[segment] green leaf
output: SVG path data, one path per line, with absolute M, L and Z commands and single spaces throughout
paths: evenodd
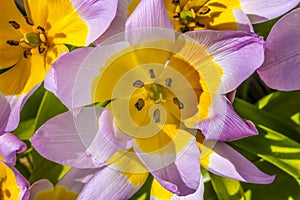
M 265 127 L 258 127 L 259 135 L 246 138 L 237 141 L 231 142 L 231 145 L 236 146 L 254 154 L 260 157 L 276 166 L 295 178 L 296 180 L 300 180 L 300 144 L 281 134 Z
M 286 92 L 278 91 L 270 94 L 262 99 L 258 102 L 258 107 L 273 114 L 281 117 L 285 117 L 286 119 L 290 119 L 290 117 L 296 113 L 300 112 L 300 105 L 299 107 L 300 101 L 300 91 L 296 91 Z
M 299 140 L 300 130 L 299 126 L 291 121 L 273 114 L 264 110 L 261 110 L 254 106 L 244 101 L 237 99 L 234 104 L 235 108 L 242 117 L 253 121 L 256 125 L 259 131 L 259 135 L 232 142 L 231 145 L 241 148 L 258 156 L 281 169 L 299 181 L 300 177 L 300 147 Z M 275 93 L 268 97 L 267 97 L 260 102 L 260 106 L 267 107 L 271 106 L 275 108 L 276 102 L 287 94 L 281 95 L 283 94 Z
M 281 170 L 277 168 L 265 161 L 261 162 L 256 162 L 255 164 L 263 171 L 267 171 L 271 174 L 276 174 L 276 178 L 272 184 L 263 185 L 255 184 L 242 183 L 243 189 L 244 187 L 245 195 L 247 200 L 264 200 L 268 199 L 277 200 L 296 200 L 300 199 L 300 189 L 299 185 L 296 180 L 295 180 L 290 176 Z
M 235 109 L 239 114 L 242 118 L 250 120 L 256 124 L 257 125 L 261 125 L 284 135 L 298 142 L 300 142 L 300 127 L 296 124 L 291 121 L 289 121 L 285 119 L 264 110 L 261 110 L 255 106 L 243 100 L 238 99 L 236 98 L 233 104 L 233 105 Z
M 150 191 L 153 179 L 153 177 L 150 173 L 146 180 L 144 184 L 130 199 L 131 200 L 146 200 L 150 199 Z
M 223 177 L 210 173 L 211 182 L 214 189 L 218 197 L 218 199 L 227 200 L 244 200 L 244 192 L 242 186 L 239 181 Z

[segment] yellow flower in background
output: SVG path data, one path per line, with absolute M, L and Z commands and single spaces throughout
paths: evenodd
M 114 17 L 117 4 L 117 1 L 102 1 L 90 0 L 86 1 L 72 0 L 50 1 L 42 0 L 25 0 L 24 3 L 26 14 L 24 17 L 15 4 L 14 0 L 0 1 L 0 24 L 1 22 L 0 32 L 0 92 L 6 95 L 18 95 L 27 94 L 38 84 L 43 80 L 52 63 L 64 52 L 69 52 L 65 44 L 76 46 L 85 46 L 89 44 L 105 31 Z

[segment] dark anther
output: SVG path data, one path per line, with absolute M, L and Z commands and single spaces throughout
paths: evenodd
M 184 108 L 184 104 L 182 102 L 178 101 L 180 100 L 176 97 L 173 98 L 173 103 L 177 105 L 179 109 L 183 109 Z
M 161 122 L 160 121 L 160 111 L 161 110 L 157 109 L 154 111 L 154 119 L 155 123 Z
M 133 85 L 135 87 L 140 88 L 144 86 L 144 83 L 142 81 L 138 80 L 134 82 Z
M 151 77 L 152 79 L 156 77 L 153 69 L 151 69 L 149 71 L 150 75 L 150 79 Z
M 172 81 L 172 79 L 171 78 L 167 78 L 165 81 L 165 83 L 167 87 L 171 87 Z
M 180 5 L 180 0 L 172 0 L 172 4 L 178 5 L 179 3 Z
M 7 40 L 7 42 L 6 43 L 12 46 L 18 46 L 19 44 L 19 42 L 17 41 L 11 40 Z
M 39 53 L 42 54 L 45 50 L 47 48 L 43 47 L 41 46 L 43 45 L 39 45 L 38 48 Z
M 182 27 L 181 28 L 181 32 L 184 33 L 189 31 L 189 28 L 186 26 Z
M 39 26 L 37 28 L 43 35 L 45 33 L 45 29 L 43 27 Z
M 15 29 L 19 29 L 20 27 L 20 25 L 15 21 L 9 21 L 9 24 Z
M 141 98 L 139 98 L 135 104 L 135 107 L 138 111 L 142 110 L 143 106 L 144 108 L 145 103 L 143 99 Z
M 201 22 L 196 22 L 196 25 L 203 28 L 205 27 L 205 25 L 200 23 Z
M 210 8 L 205 6 L 206 7 L 202 7 L 199 11 L 199 14 L 204 15 L 210 12 L 211 11 Z
M 33 22 L 32 19 L 27 16 L 25 16 L 25 17 L 27 24 L 31 25 L 32 27 L 34 24 Z
M 178 13 L 178 14 L 173 16 L 173 18 L 180 18 L 180 13 Z
M 33 54 L 31 52 L 30 49 L 26 49 L 23 53 L 24 58 L 27 58 Z

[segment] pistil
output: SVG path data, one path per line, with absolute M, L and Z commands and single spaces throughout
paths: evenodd
M 211 11 L 209 7 L 204 5 L 199 8 L 200 7 L 193 7 L 192 2 L 195 0 L 189 0 L 185 5 L 181 7 L 180 4 L 180 0 L 172 0 L 172 3 L 175 7 L 174 13 L 173 17 L 175 21 L 181 25 L 179 30 L 178 31 L 184 32 L 196 30 L 200 30 L 205 28 L 205 24 L 201 23 L 201 17 L 210 13 L 210 11 Z
M 20 30 L 23 34 L 23 39 L 22 37 L 19 41 L 13 40 L 7 40 L 6 44 L 13 46 L 20 46 L 25 48 L 24 52 L 23 53 L 24 58 L 27 58 L 37 53 L 42 54 L 46 51 L 49 46 L 47 40 L 45 33 L 46 32 L 44 28 L 40 26 L 38 26 L 35 28 L 33 28 L 33 32 L 23 33 L 25 31 L 21 29 L 20 24 L 19 24 L 15 21 L 9 21 L 9 23 L 13 28 L 17 30 L 20 29 Z

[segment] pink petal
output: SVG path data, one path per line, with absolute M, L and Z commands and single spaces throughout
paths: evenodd
M 165 39 L 174 40 L 175 34 L 174 30 L 173 25 L 169 19 L 165 9 L 163 1 L 159 0 L 142 0 L 138 5 L 134 11 L 127 20 L 125 30 L 125 35 L 126 39 L 129 43 L 133 45 L 142 43 L 147 41 Z
M 271 0 L 273 1 L 261 0 L 252 1 L 246 0 L 242 0 L 240 1 L 241 5 L 241 9 L 247 14 L 251 21 L 254 24 L 263 22 L 278 17 L 287 12 L 296 6 L 299 2 L 299 0 L 287 0 L 289 1 L 283 0 Z
M 53 65 L 53 66 L 47 74 L 44 83 L 45 88 L 53 93 L 71 110 L 73 106 L 72 104 L 72 100 L 74 84 L 75 80 L 76 80 L 77 74 L 80 70 L 80 63 L 82 63 L 86 57 L 93 49 L 88 47 L 86 48 L 82 48 L 73 51 L 60 57 Z
M 265 61 L 262 66 L 258 69 L 258 73 L 263 81 L 270 87 L 274 89 L 282 90 L 287 91 L 300 89 L 300 69 L 299 71 L 300 63 L 300 20 L 299 22 L 300 14 L 300 10 L 299 8 L 282 17 L 273 27 L 266 41 L 266 55 Z
M 229 100 L 225 96 L 217 95 L 214 100 L 213 104 L 210 110 L 210 116 L 206 119 L 202 121 L 198 124 L 198 127 L 202 132 L 207 140 L 231 141 L 258 134 L 254 124 L 250 121 L 245 121 L 234 111 L 232 106 Z
M 1 112 L 0 119 L 0 135 L 2 135 L 5 131 L 8 121 L 8 118 L 10 114 L 10 106 L 6 98 L 0 93 L 0 108 Z
M 173 29 L 173 25 L 169 19 L 167 14 L 166 11 L 163 1 L 159 0 L 142 0 L 138 5 L 132 14 L 131 14 L 126 23 L 126 31 L 137 29 L 147 28 L 151 27 Z
M 80 112 L 75 118 L 71 112 L 63 113 L 53 118 L 48 121 L 41 127 L 37 131 L 34 136 L 30 140 L 35 149 L 43 156 L 48 159 L 61 164 L 75 167 L 80 168 L 94 168 L 99 166 L 95 166 L 91 158 L 86 154 L 86 150 L 91 143 L 95 136 L 98 130 L 97 123 L 98 118 L 102 111 L 99 107 L 96 114 L 95 108 L 89 108 L 91 109 L 86 109 Z
M 91 179 L 98 169 L 83 169 L 71 168 L 61 179 L 57 184 L 65 187 L 69 190 L 75 191 L 75 192 L 79 193 L 87 182 Z
M 222 71 L 222 81 L 218 93 L 225 94 L 230 92 L 234 90 L 258 68 L 263 63 L 264 57 L 264 50 L 263 46 L 264 42 L 262 37 L 252 33 L 236 31 L 215 31 L 208 30 L 204 31 L 196 31 L 188 32 L 184 34 L 187 40 L 193 39 L 205 48 L 206 48 L 207 53 L 213 57 L 213 61 L 221 67 Z M 199 58 L 195 63 L 195 65 L 205 67 Z M 210 77 L 209 74 L 206 76 Z M 201 73 L 201 68 L 199 70 Z
M 97 172 L 95 174 L 87 184 L 86 184 L 78 197 L 78 200 L 83 200 L 106 199 L 128 199 L 143 185 L 147 178 L 148 174 L 145 170 L 143 166 L 139 163 L 138 158 L 133 154 L 128 152 L 119 156 L 117 160 L 111 164 L 107 166 L 102 168 Z
M 177 138 L 173 144 L 169 144 L 165 149 L 161 149 L 157 152 L 146 153 L 144 152 L 136 146 L 134 148 L 137 154 L 142 161 L 149 170 L 156 180 L 165 188 L 171 192 L 180 196 L 189 194 L 194 193 L 197 189 L 199 185 L 200 175 L 201 177 L 199 159 L 200 153 L 193 136 L 189 141 L 184 147 L 181 151 L 176 153 L 176 146 L 179 144 L 175 144 L 176 140 L 179 142 L 183 140 Z M 188 136 L 182 133 L 181 131 L 180 135 Z M 194 174 L 191 177 L 191 172 Z
M 125 30 L 125 24 L 127 19 L 128 7 L 130 4 L 132 0 L 121 0 L 123 1 L 118 1 L 118 5 L 116 15 L 111 24 L 108 28 L 98 39 L 93 42 L 96 46 L 101 44 L 104 40 L 118 33 L 124 32 Z
M 27 148 L 26 144 L 18 138 L 18 137 L 11 133 L 6 133 L 0 136 L 0 154 L 3 158 L 5 162 L 11 164 L 11 165 L 15 165 L 16 161 L 16 154 L 18 154 L 24 152 Z
M 107 29 L 114 18 L 115 17 L 118 1 L 112 0 L 88 0 L 84 1 L 80 0 L 71 0 L 74 6 L 74 7 L 78 12 L 81 18 L 87 23 L 89 31 L 88 36 L 86 43 L 86 45 L 88 45 L 94 41 Z
M 209 156 L 209 164 L 206 168 L 210 171 L 218 175 L 226 177 L 235 179 L 240 181 L 259 184 L 268 184 L 273 182 L 275 176 L 271 176 L 266 174 L 262 172 L 252 163 L 245 158 L 243 156 L 228 145 L 221 142 L 217 142 L 211 152 L 206 155 Z
M 233 9 L 232 11 L 233 13 L 238 27 L 237 30 L 250 32 L 254 32 L 253 27 L 250 20 L 246 14 L 246 13 L 239 9 Z

